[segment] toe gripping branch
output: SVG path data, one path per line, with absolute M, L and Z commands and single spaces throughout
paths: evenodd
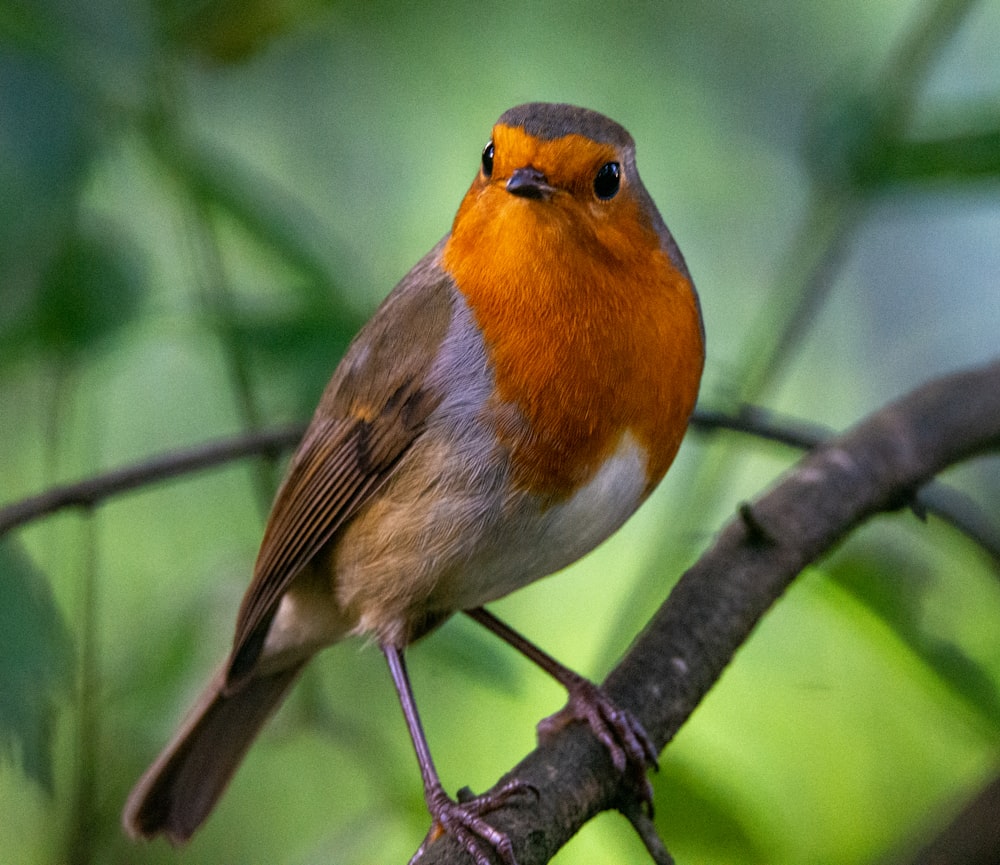
M 466 612 L 469 616 L 509 644 L 563 685 L 568 693 L 568 702 L 563 709 L 538 724 L 539 739 L 544 742 L 573 722 L 584 722 L 606 749 L 617 771 L 633 780 L 637 799 L 650 818 L 653 812 L 653 791 L 647 776 L 648 768 L 658 769 L 657 749 L 639 721 L 630 713 L 617 706 L 600 687 L 565 666 L 482 607 Z
M 461 796 L 459 801 L 451 799 L 444 790 L 432 758 L 416 706 L 402 650 L 393 646 L 382 646 L 383 651 L 389 666 L 415 750 L 423 781 L 426 803 L 432 818 L 431 828 L 411 861 L 411 865 L 421 857 L 428 846 L 444 834 L 452 835 L 465 849 L 478 865 L 494 865 L 494 856 L 505 865 L 517 865 L 511 841 L 506 834 L 496 829 L 483 816 L 505 805 L 514 797 L 530 793 L 537 796 L 538 792 L 534 786 L 515 780 L 488 794 L 477 797 Z
M 600 687 L 566 667 L 484 609 L 466 611 L 469 616 L 505 641 L 563 685 L 569 694 L 565 708 L 538 724 L 539 738 L 543 743 L 574 722 L 584 722 L 606 749 L 616 770 L 631 782 L 635 795 L 622 809 L 642 837 L 655 862 L 671 862 L 652 825 L 653 793 L 647 774 L 648 768 L 658 768 L 656 748 L 638 720 L 628 712 L 616 706 Z M 413 865 L 431 844 L 446 833 L 458 841 L 478 865 L 517 865 L 512 843 L 507 835 L 488 822 L 486 815 L 504 806 L 514 797 L 530 794 L 537 798 L 538 790 L 532 785 L 515 779 L 490 793 L 477 797 L 460 794 L 458 800 L 451 799 L 444 790 L 432 758 L 416 705 L 402 649 L 386 644 L 382 649 L 388 663 L 415 750 L 423 781 L 426 802 L 432 818 L 431 828 L 411 861 Z M 664 856 L 656 855 L 658 847 Z

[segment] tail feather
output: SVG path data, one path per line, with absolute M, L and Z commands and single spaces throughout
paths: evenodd
M 302 668 L 304 661 L 271 675 L 247 679 L 229 694 L 225 690 L 225 669 L 219 671 L 200 697 L 180 730 L 134 787 L 126 803 L 122 818 L 124 828 L 134 838 L 151 838 L 162 832 L 174 845 L 186 842 L 211 812 L 260 729 L 277 707 Z

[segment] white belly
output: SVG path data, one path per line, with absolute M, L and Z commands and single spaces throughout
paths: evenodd
M 458 609 L 472 608 L 501 597 L 529 583 L 560 570 L 583 556 L 620 528 L 642 502 L 647 481 L 645 451 L 627 434 L 615 452 L 588 483 L 567 500 L 549 506 L 540 513 L 537 507 L 527 507 L 521 515 L 493 527 L 481 551 L 468 562 L 459 584 L 454 589 Z

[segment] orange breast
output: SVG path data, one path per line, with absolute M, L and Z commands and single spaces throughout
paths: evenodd
M 691 284 L 660 248 L 659 238 L 635 199 L 622 195 L 612 211 L 591 211 L 574 196 L 561 192 L 548 201 L 523 200 L 506 192 L 501 185 L 477 181 L 463 201 L 441 260 L 470 304 L 483 334 L 497 383 L 496 414 L 500 439 L 511 449 L 517 483 L 522 488 L 555 500 L 566 496 L 592 476 L 628 430 L 647 452 L 647 493 L 663 476 L 676 454 L 696 397 L 704 360 L 698 307 Z

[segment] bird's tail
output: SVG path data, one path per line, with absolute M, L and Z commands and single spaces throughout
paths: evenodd
M 186 842 L 210 813 L 261 727 L 277 707 L 302 668 L 305 661 L 271 675 L 246 679 L 234 692 L 225 693 L 225 668 L 219 671 L 200 697 L 175 737 L 135 785 L 126 803 L 122 818 L 124 828 L 134 838 L 151 838 L 162 832 L 174 845 Z

